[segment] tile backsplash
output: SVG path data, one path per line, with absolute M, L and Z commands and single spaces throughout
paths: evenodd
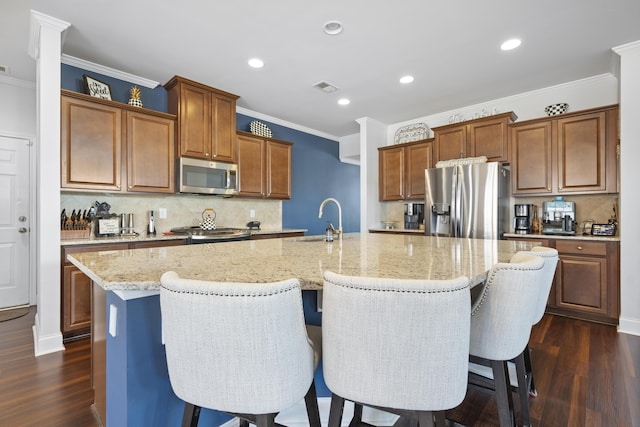
M 247 222 L 251 220 L 261 221 L 261 229 L 282 229 L 282 202 L 278 200 L 228 198 L 213 196 L 179 195 L 121 195 L 98 193 L 73 193 L 67 192 L 61 194 L 61 209 L 65 208 L 69 215 L 74 209 L 87 209 L 97 202 L 107 202 L 111 207 L 110 212 L 118 214 L 131 212 L 134 216 L 135 231 L 142 234 L 146 232 L 150 210 L 154 211 L 157 232 L 164 232 L 176 227 L 198 225 L 202 218 L 202 213 L 205 208 L 213 208 L 216 213 L 216 223 L 218 227 L 245 227 Z M 160 219 L 159 208 L 166 208 L 168 218 Z M 255 210 L 255 218 L 250 217 L 250 210 Z
M 613 212 L 613 206 L 615 205 L 619 216 L 618 208 L 619 204 L 618 198 L 620 194 L 604 194 L 602 195 L 567 195 L 563 197 L 567 201 L 572 201 L 576 203 L 576 213 L 577 231 L 582 222 L 586 220 L 595 220 L 596 223 L 607 223 Z M 382 215 L 383 220 L 397 222 L 396 227 L 403 228 L 404 214 L 404 202 L 385 202 L 381 203 Z M 542 203 L 553 200 L 553 196 L 547 196 L 543 197 L 520 197 L 516 198 L 512 197 L 510 201 L 510 215 L 513 216 L 513 204 L 533 204 L 537 206 L 539 215 L 541 213 Z M 617 234 L 620 235 L 621 226 L 618 221 L 618 229 Z

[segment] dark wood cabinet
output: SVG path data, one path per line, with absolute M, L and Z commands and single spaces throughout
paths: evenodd
M 617 192 L 617 146 L 618 106 L 611 106 L 602 108 L 572 113 L 552 118 L 538 119 L 511 125 L 511 161 L 512 191 L 513 195 L 549 195 L 611 193 Z
M 82 252 L 112 251 L 132 249 L 182 245 L 186 244 L 186 240 L 182 239 L 166 240 L 135 242 L 103 243 L 61 246 L 61 327 L 64 340 L 87 336 L 90 332 L 91 324 L 91 292 L 92 286 L 91 279 L 67 260 L 67 255 Z
M 568 314 L 591 320 L 614 324 L 618 324 L 619 310 L 619 244 L 615 242 L 592 242 L 580 240 L 574 241 L 556 240 L 555 245 L 560 258 L 555 280 L 555 304 L 549 307 L 549 311 L 561 314 Z
M 177 116 L 179 156 L 191 157 L 218 161 L 235 163 L 237 154 L 236 143 L 236 101 L 239 97 L 233 94 L 228 93 L 176 75 L 164 85 L 167 90 L 169 112 Z
M 379 199 L 383 201 L 419 199 L 425 199 L 425 169 L 433 167 L 433 138 L 409 143 L 378 148 L 379 156 Z
M 74 92 L 62 91 L 61 102 L 61 189 L 66 190 L 125 192 L 149 192 L 174 193 L 175 116 L 96 98 Z
M 239 131 L 237 135 L 238 141 L 238 170 L 239 196 L 278 199 L 291 199 L 291 148 L 294 143 L 261 137 L 248 133 Z
M 619 324 L 619 291 L 620 287 L 619 242 L 615 241 L 596 241 L 585 239 L 553 239 L 550 235 L 550 239 L 529 239 L 528 241 L 557 249 L 559 256 L 559 260 L 556 273 L 547 304 L 546 312 L 586 320 L 610 324 Z M 508 236 L 508 240 L 527 241 L 526 237 L 518 238 Z
M 511 166 L 512 194 L 550 194 L 552 190 L 552 166 L 551 162 L 552 152 L 552 128 L 550 120 L 511 128 L 512 157 Z
M 434 163 L 438 161 L 469 157 L 487 156 L 488 161 L 509 162 L 509 124 L 518 118 L 512 111 L 495 115 L 434 128 Z

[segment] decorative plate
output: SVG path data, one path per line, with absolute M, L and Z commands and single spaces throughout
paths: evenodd
M 265 137 L 272 137 L 272 132 L 270 128 L 265 124 L 256 120 L 255 120 L 250 123 L 250 132 L 256 135 L 262 136 Z
M 424 123 L 417 123 L 405 126 L 398 129 L 395 134 L 394 143 L 398 144 L 416 141 L 428 138 L 429 134 L 429 130 L 428 126 Z

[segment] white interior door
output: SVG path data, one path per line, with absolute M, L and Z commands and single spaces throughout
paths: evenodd
M 0 136 L 0 308 L 10 307 L 29 304 L 30 275 L 30 266 L 30 193 L 29 189 L 30 171 L 29 149 L 28 140 L 24 139 Z

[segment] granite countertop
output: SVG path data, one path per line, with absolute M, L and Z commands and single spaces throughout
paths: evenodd
M 620 236 L 598 236 L 577 234 L 572 236 L 570 235 L 560 235 L 538 234 L 527 234 L 505 233 L 504 237 L 516 238 L 531 239 L 546 239 L 569 240 L 599 241 L 610 242 L 620 242 Z
M 140 234 L 136 236 L 97 237 L 95 235 L 91 234 L 89 239 L 83 239 L 61 240 L 61 246 L 66 246 L 90 244 L 117 243 L 128 242 L 139 242 L 154 241 L 187 239 L 187 235 L 171 234 L 166 235 L 160 232 L 153 236 L 149 236 L 145 234 Z M 250 234 L 280 234 L 306 232 L 306 229 L 263 229 L 259 230 L 251 230 Z
M 516 251 L 530 249 L 536 243 L 521 241 L 466 239 L 375 233 L 347 233 L 339 240 L 329 243 L 323 241 L 323 236 L 312 236 L 240 241 L 198 245 L 77 253 L 68 256 L 69 260 L 105 290 L 158 290 L 160 276 L 166 271 L 175 270 L 181 277 L 204 280 L 254 283 L 278 281 L 294 277 L 299 278 L 303 289 L 322 289 L 323 272 L 328 270 L 347 275 L 409 279 L 450 279 L 463 275 L 471 279 L 472 285 L 484 281 L 487 272 L 494 263 L 508 261 Z

